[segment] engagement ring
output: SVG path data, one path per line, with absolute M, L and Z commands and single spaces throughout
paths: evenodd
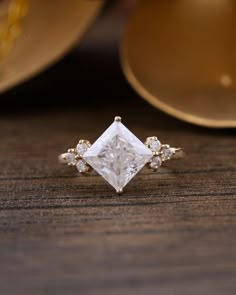
M 148 137 L 143 144 L 130 130 L 125 127 L 121 121 L 121 117 L 116 116 L 114 121 L 102 135 L 92 144 L 87 140 L 81 139 L 75 148 L 71 148 L 67 152 L 60 155 L 59 158 L 60 162 L 72 166 L 76 167 L 80 174 L 88 174 L 95 170 L 100 175 L 112 186 L 113 186 L 118 194 L 122 193 L 124 188 L 130 181 L 145 165 L 154 171 L 157 171 L 163 163 L 173 158 L 177 158 L 182 156 L 181 150 L 183 149 L 171 147 L 167 144 L 162 144 L 156 136 Z

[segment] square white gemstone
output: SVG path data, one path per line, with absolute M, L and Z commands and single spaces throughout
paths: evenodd
M 153 155 L 150 149 L 148 148 L 132 133 L 120 122 L 115 121 L 111 125 L 83 155 L 84 160 L 109 183 L 118 191 L 121 191 L 128 183 L 143 167 L 152 157 Z

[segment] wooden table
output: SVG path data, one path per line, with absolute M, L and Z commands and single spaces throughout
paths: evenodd
M 235 132 L 231 130 L 208 130 L 182 123 L 158 112 L 135 96 L 128 102 L 110 104 L 104 103 L 92 107 L 88 104 L 84 106 L 50 108 L 37 110 L 25 111 L 23 106 L 17 113 L 1 112 L 0 121 L 0 242 L 0 293 L 4 295 L 94 294 L 98 295 L 139 294 L 235 294 L 236 290 L 236 147 Z M 94 141 L 110 123 L 115 115 L 121 115 L 125 124 L 140 138 L 144 140 L 148 136 L 157 134 L 161 140 L 175 146 L 182 146 L 188 155 L 184 160 L 169 162 L 167 167 L 154 174 L 146 172 L 137 176 L 126 188 L 125 193 L 121 196 L 117 196 L 109 185 L 98 176 L 78 177 L 75 170 L 57 164 L 57 155 L 71 146 L 75 146 L 79 138 L 88 138 Z

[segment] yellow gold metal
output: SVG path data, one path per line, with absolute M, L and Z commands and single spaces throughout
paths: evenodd
M 75 154 L 75 160 L 79 160 L 83 158 L 81 156 L 77 154 L 76 156 Z
M 122 195 L 123 191 L 123 189 L 119 189 L 121 190 L 117 190 L 116 192 L 118 195 Z
M 71 163 L 71 162 L 67 164 L 68 166 L 73 167 L 75 166 L 75 163 Z
M 68 149 L 68 153 L 75 153 L 77 151 L 73 148 L 69 148 L 71 149 Z
M 26 15 L 28 11 L 28 0 L 11 0 L 8 9 L 0 28 L 0 59 L 7 55 L 11 49 L 14 43 L 19 36 L 21 32 L 22 21 L 23 19 Z
M 120 116 L 116 116 L 114 119 L 114 121 L 119 122 L 123 121 L 122 120 L 122 119 Z
M 58 156 L 58 159 L 59 163 L 66 164 L 66 159 L 65 154 L 62 154 Z
M 215 128 L 223 128 L 236 127 L 236 69 L 235 65 L 236 57 L 236 40 L 235 36 L 236 18 L 236 8 L 234 0 L 207 0 L 203 1 L 193 0 L 182 0 L 168 1 L 164 0 L 154 1 L 140 0 L 136 2 L 135 8 L 129 20 L 121 48 L 121 63 L 125 74 L 129 82 L 140 95 L 157 108 L 181 120 L 200 125 Z M 157 111 L 156 116 L 160 116 Z M 191 39 L 191 42 L 186 41 Z
M 157 152 L 153 152 L 154 157 L 155 156 L 159 156 L 163 154 L 163 152 L 159 151 Z
M 83 144 L 84 143 L 88 145 L 89 146 L 91 146 L 91 144 L 89 140 L 81 139 L 80 141 L 79 139 L 79 144 Z

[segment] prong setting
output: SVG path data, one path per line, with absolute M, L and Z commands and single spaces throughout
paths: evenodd
M 83 155 L 91 145 L 89 141 L 87 140 L 81 139 L 77 145 L 76 148 L 72 148 L 68 149 L 67 153 L 63 154 L 59 156 L 59 161 L 62 163 L 64 163 L 71 167 L 76 167 L 79 173 L 82 174 L 87 174 L 91 172 L 93 170 L 90 165 L 89 166 L 83 158 Z
M 83 158 L 83 154 L 89 149 L 91 145 L 89 141 L 87 140 L 81 139 L 77 145 L 75 150 L 76 150 L 77 155 L 81 158 Z
M 118 195 L 122 195 L 123 193 L 123 189 L 118 189 L 120 190 L 116 190 L 116 192 Z
M 148 137 L 145 142 L 145 145 L 154 153 L 156 153 L 160 151 L 161 147 L 161 143 L 156 136 L 151 136 L 153 137 Z
M 70 153 L 75 153 L 75 149 L 74 148 L 70 148 L 70 150 L 69 148 L 67 152 Z
M 82 157 L 81 156 L 77 154 L 76 156 L 75 154 L 75 159 L 78 160 L 82 159 Z
M 123 119 L 119 116 L 116 116 L 114 119 L 115 122 L 121 122 L 122 120 Z
M 174 148 L 169 146 L 171 145 L 167 144 L 161 144 L 161 143 L 156 136 L 151 136 L 153 137 L 148 137 L 145 142 L 145 145 L 153 152 L 153 156 L 152 158 L 147 165 L 147 167 L 154 171 L 157 171 L 161 166 L 164 162 L 169 160 L 178 152 L 183 150 L 180 148 Z

